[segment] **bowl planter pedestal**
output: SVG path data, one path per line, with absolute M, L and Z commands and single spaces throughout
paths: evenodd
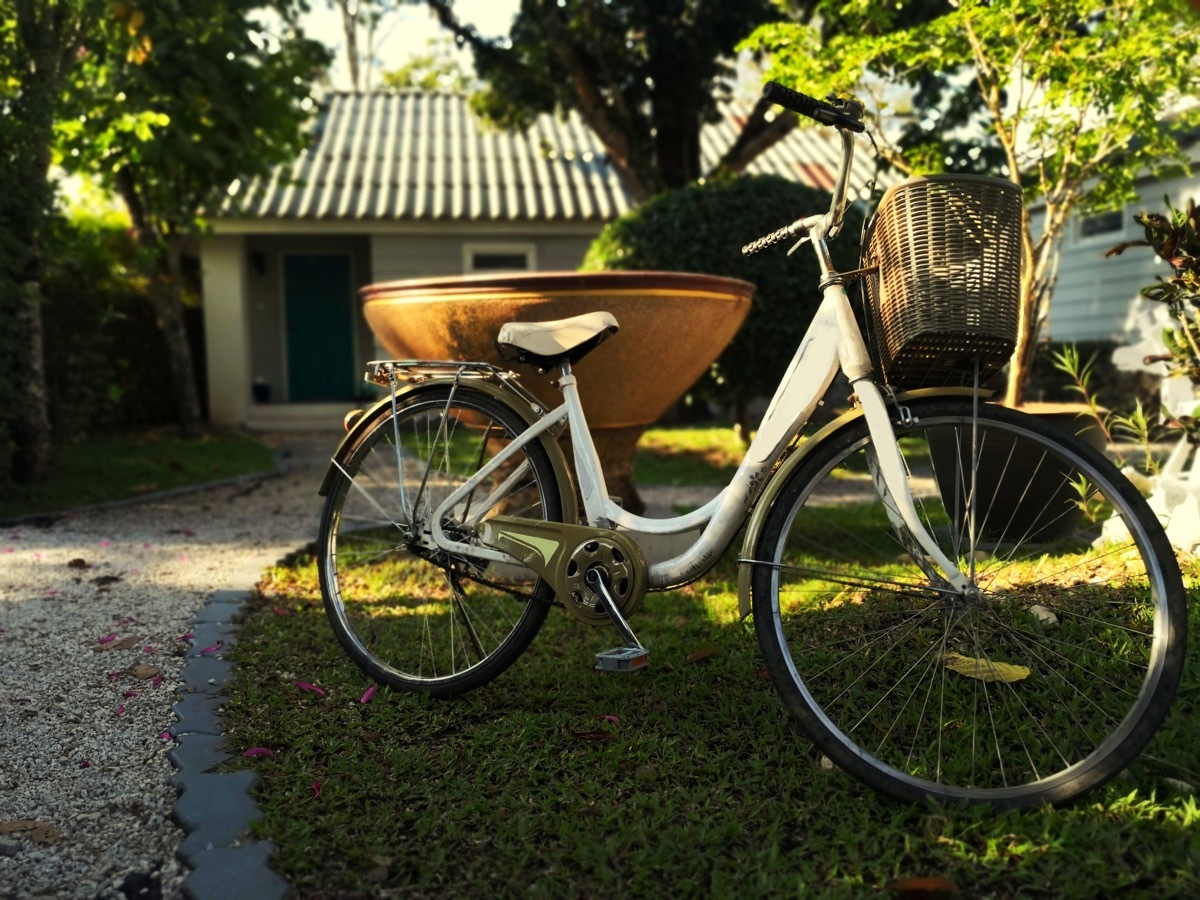
M 1032 541 L 1048 542 L 1072 533 L 1082 518 L 1084 511 L 1072 507 L 1078 497 L 1070 483 L 1077 473 L 1072 466 L 1049 465 L 1042 459 L 1028 459 L 1013 453 L 1013 442 L 996 434 L 982 450 L 978 463 L 976 494 L 982 506 L 976 514 L 985 536 L 1000 538 L 1006 531 Z M 1077 437 L 1102 453 L 1106 446 L 1104 435 L 1083 403 L 1038 403 L 1014 407 L 1019 411 L 1037 416 L 1054 428 Z M 957 473 L 970 470 L 969 447 L 955 445 L 953 435 L 933 430 L 930 435 L 930 452 L 936 473 L 944 473 L 937 483 L 947 510 L 952 510 L 963 501 L 955 488 Z M 1009 490 L 999 490 L 1002 479 L 1005 485 L 1028 485 L 1019 497 L 1014 497 Z
M 747 282 L 717 276 L 664 272 L 546 272 L 406 280 L 369 285 L 362 290 L 366 320 L 380 343 L 396 359 L 483 361 L 507 368 L 516 365 L 501 359 L 494 342 L 503 323 L 555 320 L 595 311 L 608 311 L 616 317 L 621 330 L 576 364 L 581 399 L 605 473 L 608 491 L 636 514 L 645 510 L 632 478 L 632 453 L 644 429 L 655 422 L 704 373 L 736 333 L 747 313 L 754 287 Z M 520 366 L 522 382 L 550 409 L 561 404 L 561 393 L 551 384 L 558 372 L 538 374 L 529 366 Z

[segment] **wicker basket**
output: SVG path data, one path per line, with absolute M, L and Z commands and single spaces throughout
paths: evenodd
M 887 383 L 900 387 L 971 384 L 978 360 L 981 379 L 1004 367 L 1014 349 L 1017 334 L 1022 244 L 1022 198 L 1020 188 L 1006 180 L 957 175 L 913 179 L 889 188 L 882 197 L 864 243 L 864 266 L 878 266 L 878 272 L 865 279 L 873 329 L 873 348 Z

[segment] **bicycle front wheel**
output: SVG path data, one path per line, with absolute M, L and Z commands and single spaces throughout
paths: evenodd
M 469 691 L 495 678 L 517 659 L 540 629 L 554 596 L 551 588 L 526 567 L 481 561 L 468 553 L 452 554 L 435 547 L 429 532 L 431 519 L 440 504 L 527 428 L 521 416 L 489 394 L 461 384 L 432 386 L 399 398 L 397 410 L 384 406 L 354 444 L 334 462 L 339 472 L 326 498 L 319 531 L 319 573 L 326 611 L 337 638 L 354 661 L 375 680 L 398 689 L 442 696 Z M 563 513 L 558 482 L 545 448 L 533 440 L 447 513 L 442 522 L 445 533 L 464 543 L 474 543 L 477 524 L 495 513 L 560 522 Z
M 912 417 L 896 427 L 920 519 L 939 545 L 970 579 L 971 589 L 959 592 L 945 582 L 874 488 L 877 470 L 866 424 L 860 420 L 823 441 L 792 474 L 768 514 L 756 551 L 753 588 L 756 629 L 769 670 L 787 708 L 825 755 L 864 782 L 901 799 L 965 800 L 1012 808 L 1066 802 L 1118 773 L 1141 751 L 1167 712 L 1182 672 L 1187 614 L 1180 571 L 1162 528 L 1134 487 L 1097 450 L 1031 416 L 963 399 L 911 403 Z

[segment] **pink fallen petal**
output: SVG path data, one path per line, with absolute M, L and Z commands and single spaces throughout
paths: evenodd
M 116 716 L 122 716 L 126 711 L 126 705 L 119 705 L 116 710 Z
M 90 760 L 85 758 L 80 763 L 80 769 L 89 768 L 91 765 Z
M 247 750 L 242 755 L 247 758 L 264 757 L 276 758 L 276 753 L 265 747 L 255 747 Z
M 120 625 L 140 624 L 140 620 L 135 616 L 127 616 L 122 618 L 119 622 Z
M 120 674 L 116 672 L 109 672 L 108 675 L 108 679 L 111 683 L 120 679 Z
M 219 640 L 213 645 L 202 649 L 200 654 L 211 654 L 215 653 L 221 649 L 223 645 L 223 641 Z
M 131 690 L 125 690 L 122 692 L 122 696 L 127 699 L 133 698 L 138 696 L 139 692 Z
M 148 654 L 154 654 L 157 652 L 155 647 L 150 645 L 143 646 L 143 653 Z
M 182 536 L 187 537 L 195 537 L 195 532 L 190 529 L 184 528 L 181 532 Z
M 273 614 L 280 616 L 289 616 L 293 614 L 292 611 L 281 607 L 274 607 L 272 610 Z
M 313 800 L 319 797 L 321 793 L 322 787 L 322 783 L 319 781 L 315 781 L 311 783 L 311 787 L 313 794 Z
M 131 569 L 129 573 L 130 575 L 135 577 L 139 575 L 140 574 L 138 569 Z
M 176 637 L 179 640 L 191 640 L 194 638 L 194 634 L 190 631 Z
M 143 544 L 143 548 L 146 549 L 150 549 L 153 545 L 149 542 L 144 542 Z
M 32 702 L 32 698 L 24 697 L 13 697 L 15 698 L 10 698 L 10 702 L 16 704 L 26 704 Z
M 43 596 L 50 597 L 58 595 L 60 591 L 51 589 L 53 590 L 47 590 L 43 591 Z
M 153 687 L 157 687 L 161 685 L 165 679 L 163 675 L 159 674 L 152 679 L 151 684 Z
M 157 739 L 161 741 L 167 741 L 172 740 L 172 737 L 168 731 L 163 731 L 157 735 Z
M 6 547 L 3 552 L 7 554 L 7 553 L 11 553 L 15 552 L 14 548 L 12 547 Z
M 99 541 L 99 547 L 109 547 L 112 545 L 112 541 L 107 539 Z
M 312 692 L 320 696 L 325 696 L 325 691 L 321 688 L 311 683 L 300 681 L 296 681 L 294 685 L 301 689 Z
M 97 641 L 100 644 L 107 644 L 113 642 L 117 638 L 117 634 L 114 632 L 98 638 Z
M 619 720 L 618 716 L 614 715 L 601 715 L 600 718 L 604 720 L 614 724 L 618 724 Z
M 375 694 L 377 689 L 377 685 L 372 684 L 364 693 L 361 697 L 359 702 L 362 704 L 366 704 L 372 699 Z
M 188 555 L 184 554 L 179 555 L 179 560 L 182 562 L 187 562 L 189 559 Z
M 33 556 L 35 560 L 41 560 L 43 555 L 39 552 L 34 552 Z

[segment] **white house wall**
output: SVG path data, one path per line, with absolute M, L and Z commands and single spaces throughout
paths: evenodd
M 1169 268 L 1147 247 L 1132 247 L 1119 256 L 1105 258 L 1105 252 L 1119 243 L 1142 238 L 1145 232 L 1132 218 L 1138 213 L 1165 211 L 1164 195 L 1177 207 L 1183 207 L 1190 197 L 1200 203 L 1200 180 L 1192 176 L 1149 183 L 1139 189 L 1139 202 L 1124 207 L 1121 231 L 1085 238 L 1080 236 L 1079 216 L 1071 222 L 1062 246 L 1057 285 L 1049 308 L 1048 337 L 1055 342 L 1111 341 L 1124 342 L 1129 338 L 1130 319 L 1140 306 L 1151 302 L 1139 296 L 1141 288 L 1168 274 Z M 1033 234 L 1039 234 L 1041 213 L 1034 213 Z
M 464 274 L 464 246 L 530 246 L 534 251 L 537 271 L 577 270 L 588 247 L 599 229 L 597 225 L 594 233 L 572 234 L 558 237 L 489 231 L 448 235 L 433 233 L 376 234 L 371 237 L 371 254 L 374 265 L 374 282 L 415 278 Z

